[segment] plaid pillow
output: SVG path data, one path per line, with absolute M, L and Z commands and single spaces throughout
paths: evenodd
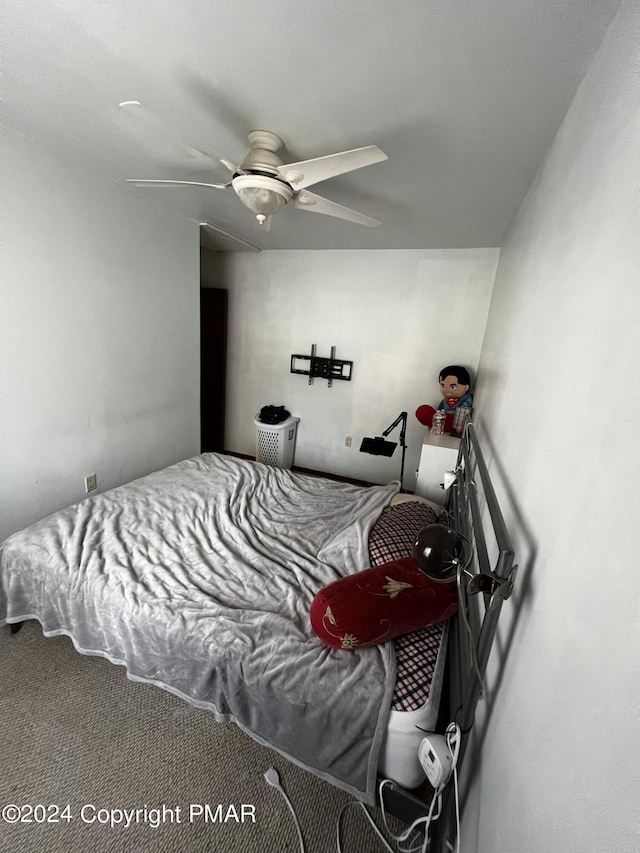
M 395 711 L 411 711 L 419 709 L 428 701 L 435 666 L 444 628 L 444 623 L 437 624 L 397 637 L 393 640 L 396 658 L 396 682 L 391 708 Z M 410 555 L 418 532 L 426 525 L 440 522 L 440 518 L 431 507 L 418 501 L 407 501 L 394 506 L 386 507 L 372 527 L 369 536 L 369 553 L 371 566 Z
M 414 711 L 424 706 L 429 698 L 432 681 L 445 623 L 441 622 L 407 634 L 396 637 L 393 641 L 396 657 L 396 682 L 391 707 L 395 711 Z
M 422 528 L 430 524 L 438 523 L 438 517 L 432 508 L 428 505 L 418 501 L 410 501 L 392 506 L 386 506 L 370 530 L 368 544 L 370 561 L 373 566 L 412 555 L 413 544 L 418 533 Z

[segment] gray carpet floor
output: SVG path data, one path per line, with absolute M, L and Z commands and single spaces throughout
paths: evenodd
M 0 853 L 166 853 L 170 851 L 234 853 L 295 853 L 300 849 L 290 813 L 280 793 L 265 782 L 263 773 L 274 766 L 298 814 L 308 853 L 328 853 L 336 850 L 336 822 L 342 806 L 353 798 L 255 742 L 234 724 L 220 724 L 209 714 L 158 688 L 128 681 L 125 670 L 100 658 L 79 655 L 67 637 L 44 638 L 37 622 L 27 622 L 19 633 L 11 635 L 8 627 L 0 627 L 0 806 L 38 804 L 47 808 L 21 812 L 33 822 L 11 824 L 0 820 Z M 342 821 L 343 853 L 374 853 L 382 848 L 360 807 L 347 809 Z M 139 809 L 138 821 L 127 827 L 98 823 L 114 809 Z M 220 803 L 227 822 L 212 822 Z M 241 818 L 244 803 L 246 820 L 236 822 L 231 804 Z M 210 806 L 210 820 L 199 807 Z

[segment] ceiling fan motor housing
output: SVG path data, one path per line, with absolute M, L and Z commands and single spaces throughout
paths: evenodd
M 250 149 L 240 166 L 240 170 L 263 170 L 277 176 L 279 167 L 283 164 L 277 152 L 285 146 L 282 139 L 275 134 L 267 131 L 256 130 L 249 133 L 249 138 Z

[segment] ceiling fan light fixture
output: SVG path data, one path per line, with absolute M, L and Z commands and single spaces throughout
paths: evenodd
M 277 179 L 266 176 L 246 175 L 241 175 L 234 178 L 232 182 L 233 188 L 243 204 L 249 208 L 257 217 L 259 221 L 263 221 L 283 208 L 286 204 L 292 200 L 294 193 L 290 187 Z

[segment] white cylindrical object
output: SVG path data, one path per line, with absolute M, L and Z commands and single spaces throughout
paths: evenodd
M 279 468 L 288 469 L 292 467 L 296 435 L 299 418 L 292 416 L 277 424 L 267 424 L 260 421 L 257 414 L 255 418 L 256 430 L 256 461 Z

